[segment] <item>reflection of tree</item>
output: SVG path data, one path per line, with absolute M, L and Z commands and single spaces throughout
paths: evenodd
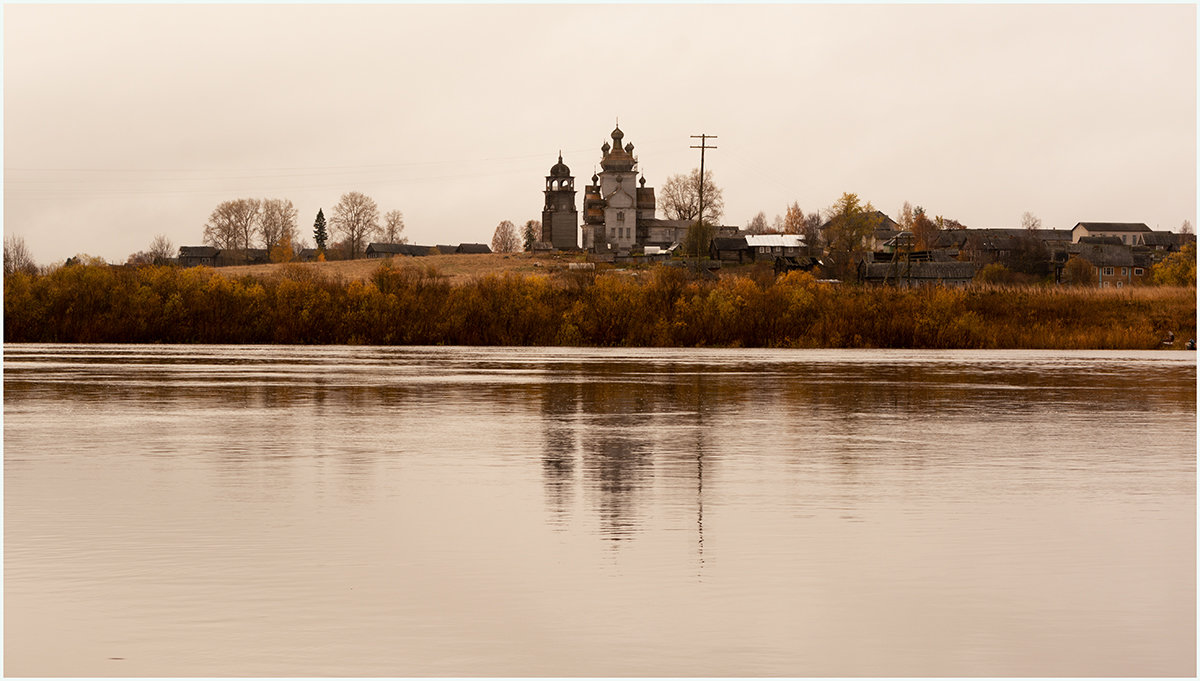
M 573 498 L 575 475 L 575 464 L 578 446 L 577 441 L 579 398 L 579 390 L 575 384 L 552 382 L 541 386 L 540 397 L 544 428 L 544 446 L 542 458 L 543 481 L 548 504 L 553 514 L 553 522 L 560 524 L 566 521 Z

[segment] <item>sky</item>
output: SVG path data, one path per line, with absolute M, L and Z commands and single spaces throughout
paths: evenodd
M 716 135 L 704 160 L 726 200 L 723 224 L 744 225 L 761 210 L 771 219 L 796 201 L 806 212 L 824 211 L 847 191 L 896 218 L 904 201 L 972 227 L 1018 227 L 1025 211 L 1040 217 L 1045 228 L 1068 229 L 1080 221 L 1144 222 L 1153 229 L 1177 231 L 1185 219 L 1196 225 L 1197 25 L 1195 5 L 692 5 L 670 4 L 548 5 L 67 5 L 10 4 L 3 7 L 4 234 L 23 237 L 35 260 L 45 265 L 81 253 L 120 263 L 162 233 L 176 245 L 201 245 L 205 223 L 219 202 L 240 198 L 288 198 L 299 211 L 299 233 L 310 242 L 318 208 L 327 215 L 342 194 L 357 190 L 375 199 L 381 212 L 402 210 L 410 243 L 488 242 L 499 221 L 541 219 L 545 178 L 561 151 L 579 186 L 588 183 L 617 120 L 651 188 L 700 165 L 693 135 Z

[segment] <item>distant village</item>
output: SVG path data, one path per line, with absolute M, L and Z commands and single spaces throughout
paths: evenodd
M 545 177 L 542 220 L 526 223 L 523 235 L 513 223 L 502 222 L 491 243 L 416 245 L 402 241 L 371 241 L 360 249 L 338 244 L 342 251 L 332 257 L 369 258 L 419 257 L 437 254 L 482 254 L 494 252 L 572 253 L 589 262 L 623 264 L 692 262 L 711 269 L 742 264 L 769 263 L 777 273 L 803 269 L 821 278 L 903 286 L 930 284 L 963 286 L 975 281 L 1069 283 L 1118 288 L 1142 283 L 1156 264 L 1197 240 L 1192 233 L 1151 230 L 1145 223 L 1079 221 L 1071 229 L 1043 229 L 1035 218 L 1018 228 L 969 228 L 952 220 L 934 222 L 920 212 L 900 216 L 901 222 L 867 205 L 855 207 L 856 229 L 848 242 L 844 233 L 849 212 L 807 216 L 807 224 L 727 226 L 696 220 L 700 207 L 688 214 L 676 209 L 673 217 L 659 217 L 655 190 L 639 172 L 633 144 L 626 142 L 618 125 L 601 148 L 600 169 L 583 188 L 582 211 L 578 208 L 575 178 L 560 154 Z M 254 264 L 276 261 L 270 249 L 228 248 L 207 245 L 180 247 L 176 261 L 180 266 Z M 289 254 L 288 260 L 313 261 L 326 258 L 327 251 L 322 243 L 319 248 L 301 248 Z M 365 229 L 364 237 L 378 232 Z

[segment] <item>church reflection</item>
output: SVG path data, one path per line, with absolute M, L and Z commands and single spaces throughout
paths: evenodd
M 713 387 L 721 384 L 692 371 L 644 373 L 646 366 L 611 364 L 598 373 L 594 364 L 563 376 L 566 380 L 541 385 L 540 404 L 543 431 L 542 474 L 549 522 L 561 528 L 572 522 L 596 522 L 598 535 L 611 542 L 630 541 L 644 530 L 644 508 L 662 502 L 649 496 L 668 494 L 673 500 L 670 505 L 689 517 L 671 519 L 696 531 L 699 554 L 702 561 L 704 476 L 710 431 L 708 400 L 730 398 L 735 402 L 745 396 L 713 395 Z M 589 511 L 580 519 L 571 516 L 578 503 Z

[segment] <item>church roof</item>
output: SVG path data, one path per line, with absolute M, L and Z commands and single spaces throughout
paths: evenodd
M 563 161 L 561 151 L 558 157 L 558 161 L 550 170 L 550 177 L 570 177 L 570 168 L 564 164 Z

